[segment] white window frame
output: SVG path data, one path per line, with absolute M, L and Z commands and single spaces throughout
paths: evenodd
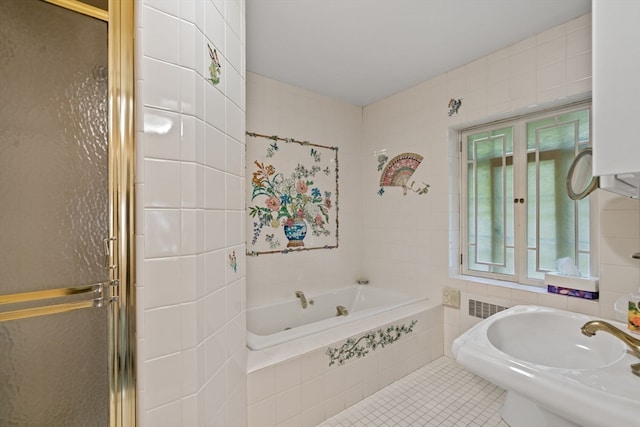
M 459 152 L 460 238 L 460 273 L 465 276 L 472 276 L 540 287 L 545 286 L 543 280 L 527 278 L 527 221 L 526 204 L 517 204 L 515 211 L 515 258 L 513 275 L 469 270 L 467 258 L 469 254 L 468 230 L 467 145 L 466 137 L 474 133 L 487 132 L 507 127 L 513 127 L 513 152 L 514 196 L 518 198 L 526 198 L 527 184 L 526 170 L 522 172 L 522 166 L 527 164 L 526 158 L 527 154 L 527 124 L 546 117 L 551 117 L 574 111 L 589 109 L 589 147 L 593 144 L 592 122 L 593 118 L 592 104 L 590 100 L 567 106 L 519 116 L 462 129 L 458 133 Z M 588 196 L 589 200 L 590 228 L 589 232 L 590 260 L 590 276 L 597 275 L 598 259 L 598 201 L 597 192 L 593 192 Z

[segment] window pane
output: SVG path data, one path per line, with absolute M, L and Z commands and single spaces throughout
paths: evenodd
M 588 108 L 583 110 L 575 111 L 563 114 L 558 116 L 558 123 L 575 122 L 578 124 L 578 140 L 581 145 L 589 145 L 590 139 L 590 131 L 589 112 Z
M 537 172 L 536 153 L 528 153 L 527 158 L 527 219 L 535 219 L 537 216 L 537 209 L 538 189 Z M 537 248 L 537 221 L 533 220 L 527 220 L 527 248 Z M 534 267 L 536 264 L 534 261 Z
M 501 152 L 498 151 L 498 147 L 502 148 L 504 141 L 503 137 L 498 137 L 475 141 L 476 151 L 476 182 L 477 186 L 476 201 L 476 223 L 477 230 L 476 262 L 492 264 L 504 264 L 504 176 Z
M 578 204 L 570 199 L 566 193 L 566 177 L 571 164 L 582 144 L 589 142 L 588 127 L 588 109 L 532 122 L 527 124 L 528 146 L 527 187 L 528 191 L 527 228 L 527 244 L 529 249 L 527 259 L 527 277 L 533 279 L 543 279 L 545 272 L 556 270 L 556 261 L 560 258 L 569 257 L 578 265 L 579 260 L 577 235 L 583 244 L 582 249 L 588 252 L 589 242 L 589 234 L 584 232 L 585 225 L 588 230 L 588 204 L 583 204 L 582 209 L 578 209 Z M 586 117 L 587 127 L 580 121 Z M 581 134 L 586 128 L 587 134 Z
M 590 272 L 590 262 L 591 262 L 589 253 L 580 253 L 578 256 L 578 261 L 577 266 L 583 277 L 584 276 L 589 276 Z
M 554 118 L 545 118 L 543 119 L 532 122 L 527 125 L 527 148 L 528 152 L 536 151 L 537 147 L 536 145 L 537 141 L 536 131 L 540 128 L 554 125 Z
M 589 198 L 584 198 L 576 203 L 578 211 L 578 234 L 579 238 L 578 243 L 578 250 L 582 252 L 590 252 L 590 225 L 589 202 Z
M 513 274 L 514 270 L 513 255 L 508 256 L 508 246 L 513 247 L 515 231 L 513 205 L 510 201 L 513 197 L 513 140 L 511 127 L 487 132 L 478 133 L 467 137 L 468 171 L 467 203 L 468 223 L 468 254 L 467 261 L 469 269 L 488 272 L 498 271 Z
M 526 253 L 527 255 L 527 278 L 537 278 L 544 279 L 544 275 L 536 271 L 536 267 L 537 251 L 534 249 L 528 249 Z
M 505 235 L 506 245 L 512 248 L 515 244 L 515 217 L 514 206 L 512 202 L 514 195 L 514 173 L 512 163 L 513 157 L 507 158 L 508 164 L 505 171 L 506 179 L 505 185 L 506 187 L 506 198 L 505 202 L 507 207 L 505 211 Z

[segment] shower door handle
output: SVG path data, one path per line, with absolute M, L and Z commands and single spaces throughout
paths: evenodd
M 100 282 L 92 284 L 73 287 L 61 288 L 4 295 L 0 295 L 0 306 L 7 305 L 30 302 L 34 302 L 64 297 L 81 294 L 95 294 L 95 298 L 58 304 L 41 306 L 30 308 L 26 308 L 9 311 L 0 312 L 0 323 L 6 321 L 59 313 L 86 308 L 101 307 L 117 300 L 118 296 L 111 296 L 111 288 L 118 286 L 119 282 L 115 279 L 114 281 Z
M 117 239 L 114 237 L 110 237 L 103 239 L 104 249 L 104 267 L 108 269 L 111 269 L 116 268 L 114 267 L 116 266 L 111 264 L 111 243 L 115 241 Z

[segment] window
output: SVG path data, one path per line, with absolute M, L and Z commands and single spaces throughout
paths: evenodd
M 543 285 L 544 272 L 555 271 L 557 259 L 568 257 L 575 262 L 584 277 L 590 274 L 591 252 L 589 211 L 590 197 L 575 202 L 568 197 L 566 189 L 566 177 L 571 164 L 577 153 L 590 145 L 590 107 L 583 105 L 576 109 L 560 110 L 544 115 L 522 117 L 507 122 L 466 130 L 461 133 L 462 213 L 462 273 L 534 285 Z

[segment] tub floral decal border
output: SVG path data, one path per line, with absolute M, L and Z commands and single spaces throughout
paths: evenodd
M 249 228 L 253 231 L 251 240 L 247 245 L 247 255 L 254 255 L 338 247 L 338 147 L 329 147 L 292 139 L 247 132 L 248 137 L 255 138 L 256 144 L 247 144 L 247 158 L 254 168 L 251 177 L 248 211 Z
M 400 339 L 402 335 L 412 332 L 414 327 L 417 323 L 417 320 L 413 320 L 409 326 L 403 325 L 390 326 L 385 329 L 379 329 L 376 331 L 371 331 L 362 336 L 358 339 L 350 338 L 339 348 L 330 347 L 324 352 L 330 358 L 329 367 L 337 363 L 342 366 L 348 359 L 364 357 L 370 351 L 374 351 L 378 348 L 382 348 L 395 342 Z

